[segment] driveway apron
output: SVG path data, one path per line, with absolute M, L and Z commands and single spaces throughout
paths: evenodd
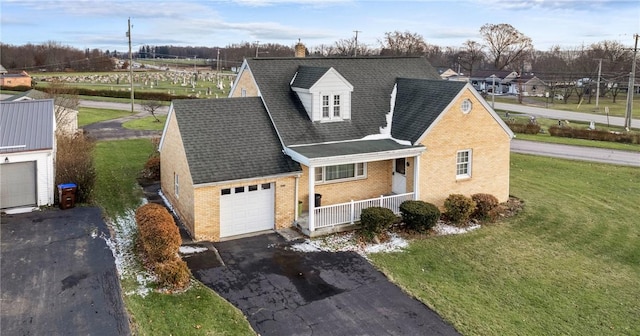
M 52 209 L 16 215 L 2 215 L 1 220 L 1 261 L 0 280 L 2 286 L 0 316 L 3 335 L 130 335 L 128 318 L 124 307 L 113 255 L 101 235 L 110 236 L 99 208 L 77 207 L 65 210 Z
M 244 312 L 255 331 L 262 335 L 459 335 L 453 327 L 449 325 L 425 305 L 403 292 L 356 252 L 295 252 L 282 237 L 274 233 L 217 243 L 215 245 L 225 265 L 218 267 L 191 270 L 197 278 Z

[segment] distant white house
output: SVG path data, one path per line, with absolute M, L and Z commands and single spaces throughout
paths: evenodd
M 41 206 L 54 204 L 54 192 L 55 174 L 54 161 L 56 153 L 54 103 L 53 99 L 10 102 L 6 101 L 0 101 L 0 211 L 10 213 L 29 211 Z

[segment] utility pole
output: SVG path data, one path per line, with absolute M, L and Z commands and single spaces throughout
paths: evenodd
M 598 72 L 597 84 L 596 95 L 596 102 L 595 104 L 596 110 L 599 110 L 599 104 L 600 86 L 601 72 L 602 60 L 604 59 L 596 59 L 599 61 Z
M 632 114 L 633 101 L 633 97 L 635 86 L 635 73 L 636 59 L 638 44 L 638 39 L 640 35 L 634 34 L 635 41 L 635 45 L 633 51 L 633 56 L 632 67 L 629 80 L 629 85 L 627 95 L 627 104 L 625 116 L 625 128 L 628 132 L 631 128 Z
M 354 57 L 357 57 L 358 45 L 358 33 L 362 31 L 357 30 L 353 31 L 355 32 L 355 44 Z
M 130 17 L 128 20 L 128 31 L 126 32 L 126 36 L 128 37 L 129 59 L 129 73 L 130 81 L 131 101 L 131 112 L 134 113 L 134 95 L 133 74 L 133 64 L 131 40 L 131 28 Z
M 220 50 L 221 49 L 217 48 L 217 52 L 216 67 L 216 77 L 217 81 L 219 81 L 220 63 Z

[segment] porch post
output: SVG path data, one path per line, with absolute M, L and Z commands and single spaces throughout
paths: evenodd
M 413 174 L 414 172 L 413 185 L 413 189 L 414 195 L 413 199 L 415 200 L 419 200 L 419 194 L 420 168 L 420 156 L 418 155 L 414 157 L 414 162 L 413 167 L 414 169 Z
M 312 232 L 315 230 L 315 167 L 309 165 L 308 180 L 309 183 L 308 188 L 309 193 L 308 197 L 309 199 L 308 214 L 308 221 L 309 231 Z

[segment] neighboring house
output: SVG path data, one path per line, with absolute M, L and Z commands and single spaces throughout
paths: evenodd
M 56 127 L 58 131 L 70 134 L 77 132 L 78 126 L 78 114 L 77 107 L 71 105 L 72 101 L 63 97 L 55 98 L 55 107 Z M 51 97 L 44 92 L 33 89 L 4 99 L 4 101 L 18 101 L 33 100 L 50 99 Z
M 523 74 L 519 79 L 519 83 L 521 83 L 522 89 L 522 94 L 525 96 L 529 96 L 544 97 L 546 93 L 550 91 L 549 86 L 543 81 L 534 75 L 532 74 Z
M 489 193 L 504 201 L 508 200 L 510 140 L 514 135 L 469 83 L 443 80 L 424 58 L 415 57 L 397 58 L 280 58 L 248 59 L 243 63 L 228 99 L 176 100 L 171 105 L 159 148 L 161 159 L 161 186 L 164 195 L 195 239 L 216 241 L 237 235 L 298 225 L 309 236 L 335 231 L 358 220 L 362 209 L 373 206 L 384 206 L 399 214 L 399 204 L 405 200 L 418 199 L 442 206 L 447 196 L 454 193 L 466 194 Z
M 453 70 L 453 69 L 448 68 L 445 70 L 441 70 L 437 71 L 440 73 L 440 78 L 447 80 L 458 81 L 469 81 L 469 77 L 464 75 L 463 73 L 459 73 Z
M 518 73 L 513 71 L 507 71 L 479 70 L 475 70 L 469 79 L 474 88 L 480 92 L 491 93 L 495 92 L 496 95 L 509 94 L 518 94 L 517 82 L 516 81 L 518 77 Z
M 56 149 L 55 138 L 54 104 L 53 99 L 16 102 L 0 101 L 0 209 L 5 212 L 29 210 L 42 206 L 54 204 L 54 185 L 55 181 L 54 162 Z
M 24 71 L 17 73 L 9 73 L 3 68 L 5 72 L 0 72 L 0 87 L 17 87 L 22 86 L 31 87 L 31 77 Z

